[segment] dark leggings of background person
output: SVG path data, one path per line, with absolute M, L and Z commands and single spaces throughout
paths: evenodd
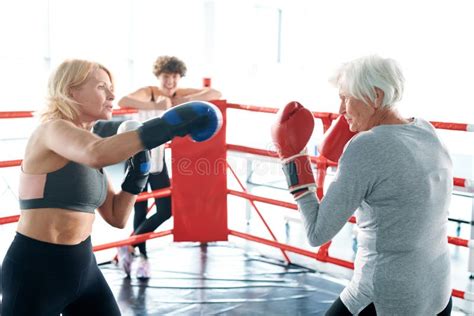
M 134 234 L 137 235 L 155 231 L 160 225 L 171 217 L 171 196 L 155 199 L 156 207 L 156 213 L 155 213 L 147 219 L 147 201 L 139 202 L 135 204 L 134 221 Z M 169 187 L 170 185 L 170 181 L 165 160 L 163 163 L 163 170 L 158 174 L 152 174 L 149 176 L 148 183 L 152 190 L 156 190 Z M 147 258 L 146 242 L 135 245 L 139 248 L 140 254 Z M 147 191 L 148 184 L 143 191 L 143 193 Z
M 353 315 L 342 302 L 338 296 L 336 301 L 334 302 L 324 316 L 349 316 Z M 358 314 L 360 316 L 377 316 L 376 312 L 375 307 L 373 303 L 371 303 Z M 447 305 L 443 311 L 436 315 L 438 316 L 447 316 L 451 315 L 452 305 L 452 296 Z

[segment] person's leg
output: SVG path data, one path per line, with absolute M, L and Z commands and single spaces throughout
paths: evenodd
M 352 316 L 352 314 L 343 303 L 340 298 L 339 296 L 333 303 L 327 311 L 326 310 L 325 316 Z
M 90 258 L 87 254 L 92 252 L 92 247 L 87 241 L 74 246 L 51 244 L 36 240 L 23 235 L 17 234 L 4 259 L 2 267 L 3 291 L 2 308 L 1 315 L 6 316 L 39 315 L 59 315 L 65 306 L 74 299 L 81 281 L 81 273 Z
M 135 231 L 135 234 L 141 234 L 155 231 L 160 225 L 171 217 L 171 198 L 170 196 L 162 198 L 156 199 L 156 213 L 151 216 L 141 223 Z M 166 164 L 165 163 L 162 172 L 158 174 L 150 175 L 149 179 L 149 183 L 152 189 L 152 190 L 156 190 L 168 187 L 170 186 L 170 181 L 169 176 L 167 170 Z M 147 257 L 145 248 L 145 252 L 140 253 Z
M 326 310 L 325 316 L 346 316 L 353 315 L 344 304 L 341 300 L 339 296 L 336 300 L 327 311 Z M 377 316 L 376 312 L 375 307 L 373 303 L 371 303 L 362 310 L 358 315 L 361 316 Z
M 171 197 L 165 197 L 163 198 L 156 199 L 156 213 L 144 221 L 136 230 L 136 234 L 141 234 L 154 231 L 164 222 L 171 217 Z M 168 187 L 170 186 L 170 181 L 167 170 L 165 162 L 162 172 L 158 174 L 150 176 L 149 181 L 152 190 L 156 190 Z M 137 273 L 137 278 L 142 279 L 147 279 L 151 277 L 150 268 L 146 251 L 141 253 L 141 257 L 139 260 L 136 273 Z
M 359 316 L 376 316 L 377 314 L 375 309 L 375 305 L 372 303 L 365 307 L 359 314 Z
M 452 307 L 452 297 L 451 297 L 447 305 L 443 311 L 438 314 L 438 316 L 447 316 L 451 315 Z
M 135 203 L 134 208 L 134 218 L 133 223 L 134 231 L 134 235 L 139 234 L 143 232 L 137 232 L 139 227 L 146 221 L 147 211 L 148 213 L 148 207 L 147 200 L 144 201 Z M 144 242 L 139 244 L 134 245 L 134 247 L 138 247 L 140 253 L 146 255 L 146 243 Z M 149 179 L 147 184 L 144 189 L 143 192 L 147 192 L 148 184 L 150 184 L 150 179 Z
M 121 313 L 116 301 L 111 290 L 97 265 L 95 258 L 95 256 L 88 269 L 84 272 L 83 281 L 79 290 L 78 289 L 79 294 L 77 299 L 66 307 L 63 311 L 63 316 L 80 316 L 84 315 L 99 316 L 105 315 L 116 316 L 120 316 Z
M 146 254 L 146 243 L 141 243 L 131 246 L 122 246 L 117 248 L 118 254 L 118 264 L 120 268 L 124 271 L 127 276 L 130 276 L 133 257 L 132 255 L 134 247 L 138 247 L 140 252 Z M 135 231 L 139 225 L 145 221 L 147 213 L 147 200 L 141 202 L 135 203 L 134 208 L 134 235 Z M 147 184 L 142 192 L 146 192 L 147 190 L 148 184 Z

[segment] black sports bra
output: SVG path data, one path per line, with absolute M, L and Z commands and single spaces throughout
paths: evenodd
M 20 175 L 19 194 L 20 209 L 51 208 L 61 208 L 81 212 L 94 213 L 95 209 L 104 203 L 107 193 L 107 181 L 106 177 L 102 171 L 75 162 L 69 161 L 65 166 L 58 170 L 45 174 L 27 174 L 22 171 Z

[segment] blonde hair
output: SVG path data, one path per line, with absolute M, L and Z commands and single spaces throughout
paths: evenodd
M 48 86 L 47 105 L 40 115 L 40 119 L 42 122 L 54 119 L 64 119 L 70 121 L 74 121 L 78 118 L 79 114 L 78 104 L 75 100 L 71 98 L 70 93 L 71 88 L 79 87 L 84 84 L 90 74 L 99 69 L 104 70 L 108 75 L 113 85 L 113 79 L 109 70 L 100 64 L 98 63 L 85 60 L 73 59 L 63 61 L 51 75 L 49 79 Z

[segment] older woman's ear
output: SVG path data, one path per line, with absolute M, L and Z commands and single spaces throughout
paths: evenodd
M 375 108 L 379 108 L 383 106 L 384 105 L 383 103 L 385 94 L 383 90 L 377 87 L 374 88 L 375 92 L 375 96 L 374 105 Z

